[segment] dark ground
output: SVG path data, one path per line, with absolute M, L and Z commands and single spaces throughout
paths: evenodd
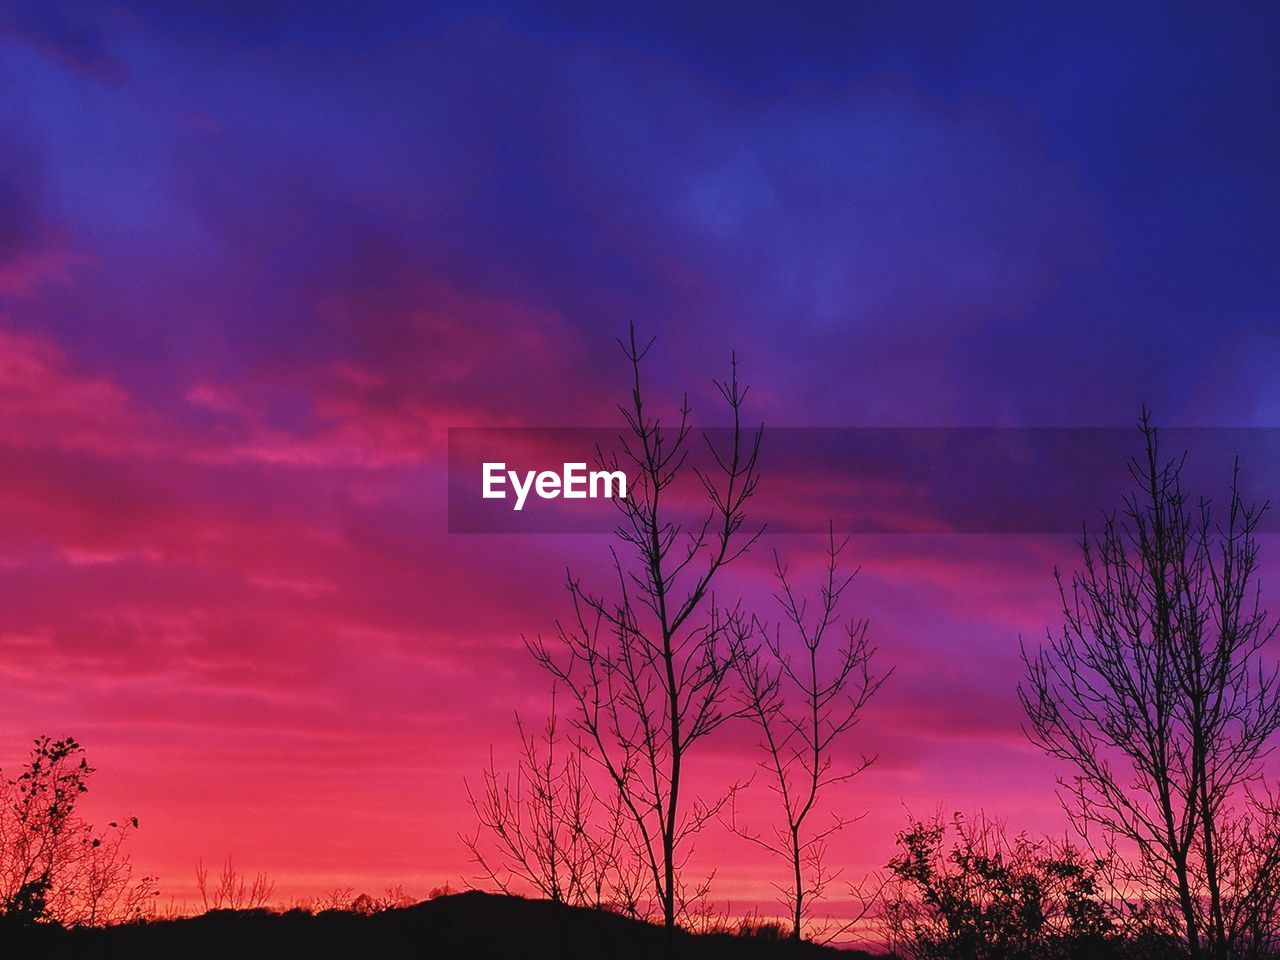
M 604 912 L 477 892 L 466 892 L 368 916 L 332 910 L 314 916 L 298 910 L 285 913 L 219 911 L 188 919 L 158 921 L 144 925 L 65 931 L 53 927 L 20 933 L 0 931 L 0 955 L 41 957 L 216 958 L 228 960 L 251 957 L 472 958 L 562 957 L 613 960 L 664 959 L 664 931 L 658 927 Z M 790 943 L 718 934 L 697 936 L 678 933 L 673 956 L 701 960 L 779 960 L 798 956 Z M 854 960 L 868 955 L 805 944 L 799 955 L 807 960 Z

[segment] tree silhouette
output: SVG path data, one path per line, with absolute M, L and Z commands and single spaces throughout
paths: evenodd
M 812 618 L 807 600 L 798 595 L 776 550 L 774 557 L 779 592 L 774 595 L 783 612 L 783 623 L 772 632 L 756 619 L 737 637 L 742 651 L 736 659 L 744 710 L 757 726 L 763 758 L 759 763 L 780 803 L 782 819 L 767 835 L 752 831 L 733 817 L 729 828 L 787 863 L 790 879 L 778 887 L 791 918 L 791 937 L 798 942 L 817 902 L 837 873 L 826 864 L 827 839 L 855 820 L 833 811 L 829 823 L 813 825 L 821 796 L 831 786 L 851 780 L 874 762 L 874 756 L 838 766 L 835 756 L 837 744 L 857 725 L 866 706 L 889 674 L 876 675 L 871 667 L 876 650 L 868 641 L 866 620 L 843 620 L 839 612 L 840 600 L 855 574 L 842 575 L 838 561 L 849 540 L 838 541 L 829 527 L 826 571 Z M 761 645 L 749 646 L 758 634 L 765 638 Z M 830 630 L 844 634 L 832 641 Z
M 601 797 L 590 777 L 582 747 L 561 734 L 554 689 L 549 716 L 540 734 L 529 734 L 517 714 L 516 723 L 521 745 L 515 772 L 500 772 L 491 756 L 478 791 L 466 784 L 468 800 L 479 821 L 473 834 L 461 837 L 483 878 L 504 893 L 512 894 L 521 883 L 553 901 L 577 906 L 608 907 L 631 916 L 642 916 L 640 891 L 644 881 L 631 854 L 630 826 L 615 789 Z
M 209 871 L 202 860 L 198 861 L 196 867 L 197 888 L 205 911 L 218 910 L 253 910 L 268 907 L 276 884 L 263 872 L 258 872 L 251 877 L 241 872 L 234 864 L 232 857 L 228 855 L 225 859 L 215 885 L 209 882 Z
M 155 877 L 133 878 L 132 867 L 122 845 L 139 824 L 134 816 L 98 831 L 78 815 L 77 806 L 94 771 L 78 742 L 71 738 L 56 740 L 43 736 L 35 741 L 28 759 L 17 778 L 0 778 L 0 919 L 15 925 L 51 920 L 70 926 L 106 924 L 139 918 L 147 913 L 156 897 Z
M 632 370 L 631 403 L 618 406 L 626 425 L 619 454 L 599 455 L 608 470 L 623 465 L 629 477 L 627 497 L 618 502 L 622 518 L 616 533 L 623 551 L 611 550 L 613 590 L 608 594 L 591 592 L 572 572 L 566 577 L 574 617 L 559 624 L 554 643 L 539 637 L 527 643 L 533 655 L 572 699 L 574 724 L 590 754 L 607 774 L 634 829 L 635 853 L 646 870 L 665 925 L 672 929 L 684 903 L 696 900 L 699 892 L 684 885 L 682 874 L 691 838 L 716 817 L 730 794 L 689 802 L 685 794 L 686 761 L 693 746 L 711 733 L 733 712 L 726 705 L 733 668 L 730 629 L 741 617 L 740 607 L 717 606 L 712 589 L 722 571 L 754 543 L 762 531 L 746 529 L 744 508 L 756 489 L 761 432 L 744 430 L 742 418 L 747 389 L 738 382 L 736 357 L 728 381 L 714 383 L 732 418 L 730 440 L 721 450 L 704 434 L 712 465 L 703 470 L 689 462 L 691 428 L 688 396 L 681 401 L 674 426 L 669 429 L 646 404 L 642 394 L 641 366 L 654 341 L 639 347 L 633 326 L 622 347 Z M 672 486 L 686 473 L 697 479 L 706 504 L 706 514 L 686 528 L 679 519 Z
M 1162 460 L 1157 431 L 1144 409 L 1140 424 L 1146 450 L 1128 468 L 1138 490 L 1126 497 L 1121 515 L 1106 517 L 1099 534 L 1080 541 L 1082 567 L 1066 584 L 1056 570 L 1065 626 L 1037 653 L 1023 653 L 1028 675 L 1020 690 L 1033 742 L 1071 767 L 1063 799 L 1082 836 L 1089 839 L 1091 827 L 1134 847 L 1133 890 L 1164 908 L 1166 926 L 1178 934 L 1190 956 L 1236 957 L 1271 948 L 1280 863 L 1277 807 L 1263 780 L 1262 765 L 1280 721 L 1280 694 L 1275 667 L 1263 661 L 1262 650 L 1277 628 L 1259 602 L 1257 528 L 1262 509 L 1242 503 L 1237 463 L 1223 512 L 1215 513 L 1206 499 L 1193 506 L 1180 484 L 1182 460 Z

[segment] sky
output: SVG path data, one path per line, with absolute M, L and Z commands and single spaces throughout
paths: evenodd
M 1131 427 L 1144 403 L 1164 426 L 1273 427 L 1280 412 L 1275 224 L 1280 220 L 1280 9 L 1268 4 L 647 4 L 628 11 L 601 4 L 137 3 L 8 4 L 0 28 L 0 765 L 12 771 L 36 735 L 76 735 L 98 768 L 87 803 L 99 817 L 139 816 L 133 859 L 179 901 L 191 895 L 198 858 L 269 872 L 282 899 L 398 884 L 415 894 L 475 877 L 458 835 L 472 829 L 463 780 L 514 751 L 513 715 L 545 712 L 548 688 L 521 637 L 550 632 L 566 610 L 564 567 L 597 570 L 610 545 L 601 535 L 449 533 L 446 435 L 451 427 L 615 427 L 629 383 L 616 340 L 632 323 L 656 341 L 646 381 L 669 405 L 686 390 L 699 423 L 719 423 L 713 382 L 737 353 L 751 420 L 773 427 Z M 880 758 L 835 801 L 866 815 L 836 845 L 852 876 L 885 864 L 908 813 L 984 809 L 1023 830 L 1061 831 L 1052 767 L 1020 732 L 1018 648 L 1057 622 L 1052 567 L 1073 563 L 1071 537 L 967 534 L 855 535 L 849 553 L 862 567 L 848 598 L 894 671 L 850 749 Z M 738 902 L 768 899 L 773 866 L 723 830 L 701 838 L 698 863 L 718 865 L 717 893 Z M 767 604 L 772 548 L 812 576 L 822 538 L 778 534 L 738 563 L 727 583 L 751 604 Z M 708 784 L 751 764 L 751 731 L 729 727 L 703 747 Z

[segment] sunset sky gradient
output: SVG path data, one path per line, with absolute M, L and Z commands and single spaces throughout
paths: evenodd
M 564 567 L 597 570 L 609 546 L 602 536 L 448 534 L 446 523 L 446 430 L 461 426 L 612 427 L 627 382 L 616 339 L 630 321 L 658 339 L 649 369 L 655 397 L 689 392 L 695 415 L 719 423 L 711 380 L 737 351 L 753 417 L 769 426 L 1129 426 L 1145 402 L 1163 425 L 1272 427 L 1280 421 L 1276 223 L 1280 221 L 1280 8 L 1273 5 L 789 4 L 755 12 L 739 4 L 654 4 L 626 13 L 589 4 L 135 3 L 16 4 L 0 24 L 0 761 L 11 770 L 37 734 L 77 736 L 99 769 L 87 802 L 95 816 L 139 815 L 133 859 L 179 901 L 191 895 L 197 857 L 269 872 L 281 899 L 402 883 L 411 894 L 473 877 L 457 833 L 471 829 L 462 780 L 514 747 L 513 711 L 539 716 L 548 688 L 522 644 L 565 612 Z M 851 748 L 880 759 L 840 797 L 844 811 L 870 811 L 837 845 L 852 877 L 886 862 L 906 813 L 982 809 L 1022 829 L 1061 830 L 1051 766 L 1020 733 L 1018 647 L 1056 622 L 1052 566 L 1073 563 L 1070 536 L 917 535 L 855 537 L 849 553 L 863 568 L 848 596 L 895 672 Z M 698 864 L 719 866 L 716 893 L 739 902 L 769 899 L 773 865 L 723 831 L 703 837 Z M 773 536 L 732 572 L 749 603 L 767 604 L 772 547 L 802 576 L 820 561 L 821 537 Z M 702 751 L 708 783 L 749 767 L 752 731 L 729 726 Z M 805 491 L 781 464 L 773 477 L 805 509 Z

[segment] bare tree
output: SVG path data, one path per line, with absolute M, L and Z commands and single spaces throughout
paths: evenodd
M 779 592 L 774 595 L 783 612 L 783 622 L 772 630 L 755 619 L 737 638 L 742 650 L 736 659 L 744 711 L 757 725 L 763 757 L 759 762 L 780 802 L 782 819 L 768 835 L 753 831 L 732 818 L 730 829 L 787 862 L 788 882 L 776 885 L 791 918 L 791 937 L 798 943 L 817 903 L 838 872 L 829 869 L 825 857 L 828 839 L 858 818 L 831 812 L 830 820 L 815 826 L 820 797 L 829 787 L 851 780 L 874 762 L 875 756 L 837 763 L 838 743 L 858 725 L 865 707 L 891 672 L 878 675 L 871 669 L 876 649 L 868 640 L 868 621 L 843 619 L 838 611 L 842 597 L 857 571 L 844 576 L 838 561 L 849 540 L 838 541 L 829 527 L 826 569 L 814 615 L 810 618 L 808 600 L 798 595 L 776 550 L 774 556 Z M 749 647 L 756 635 L 764 635 L 764 644 Z M 811 932 L 821 936 L 831 931 L 825 929 Z M 841 634 L 832 642 L 831 630 Z
M 1124 839 L 1136 849 L 1135 887 L 1168 909 L 1167 920 L 1190 956 L 1222 958 L 1246 955 L 1244 946 L 1268 939 L 1258 928 L 1276 914 L 1277 808 L 1262 784 L 1262 765 L 1280 721 L 1280 690 L 1275 667 L 1263 661 L 1263 648 L 1276 632 L 1259 600 L 1257 525 L 1263 509 L 1242 503 L 1237 462 L 1224 512 L 1216 517 L 1206 499 L 1193 506 L 1179 484 L 1182 460 L 1162 460 L 1157 433 L 1144 409 L 1140 423 L 1146 451 L 1129 466 L 1138 491 L 1126 497 L 1121 516 L 1106 517 L 1100 534 L 1081 540 L 1082 567 L 1066 586 L 1056 570 L 1065 624 L 1036 655 L 1023 652 L 1028 674 L 1020 692 L 1033 742 L 1071 767 L 1064 800 L 1083 836 L 1093 827 Z
M 514 773 L 500 772 L 492 756 L 478 792 L 466 785 L 468 800 L 478 819 L 475 833 L 461 837 L 485 880 L 509 895 L 521 886 L 534 889 L 552 901 L 581 906 L 614 908 L 629 914 L 639 914 L 635 874 L 630 858 L 629 825 L 612 783 L 603 801 L 588 775 L 581 746 L 561 736 L 554 689 L 549 717 L 540 735 L 527 734 L 518 713 L 515 720 L 522 748 Z
M 197 886 L 204 910 L 251 910 L 264 909 L 269 905 L 276 885 L 264 872 L 259 872 L 251 877 L 235 867 L 232 857 L 228 855 L 224 861 L 216 886 L 211 886 L 209 882 L 209 871 L 202 860 L 197 862 L 196 871 Z
M 97 926 L 145 920 L 153 915 L 159 894 L 157 877 L 149 875 L 135 877 L 130 857 L 124 848 L 126 841 L 139 827 L 138 817 L 130 817 L 122 821 L 110 821 L 102 831 L 82 824 L 77 837 L 78 854 L 70 859 L 59 883 L 51 887 L 47 903 L 48 914 L 66 926 Z
M 599 457 L 612 470 L 623 464 L 629 476 L 628 495 L 617 503 L 623 517 L 616 532 L 624 552 L 612 550 L 613 593 L 594 593 L 571 573 L 566 577 L 574 618 L 560 623 L 552 644 L 540 637 L 527 643 L 533 655 L 569 694 L 575 707 L 574 723 L 591 755 L 615 786 L 634 830 L 635 852 L 647 872 L 666 927 L 673 928 L 683 904 L 698 898 L 681 880 L 691 838 L 717 816 L 730 792 L 709 800 L 685 798 L 685 765 L 691 749 L 727 719 L 728 681 L 734 671 L 728 631 L 741 616 L 739 607 L 718 607 L 712 589 L 722 571 L 754 543 L 762 531 L 746 530 L 744 508 L 756 489 L 761 432 L 744 430 L 742 418 L 747 389 L 738 383 L 736 357 L 728 380 L 715 384 L 732 418 L 729 442 L 720 448 L 704 434 L 712 462 L 705 471 L 688 461 L 692 428 L 687 397 L 681 402 L 674 426 L 668 429 L 642 399 L 641 367 L 653 341 L 640 348 L 633 327 L 622 347 L 633 371 L 630 404 L 619 405 L 626 427 L 619 454 Z M 673 485 L 686 473 L 698 480 L 707 505 L 705 514 L 686 528 L 680 520 Z

